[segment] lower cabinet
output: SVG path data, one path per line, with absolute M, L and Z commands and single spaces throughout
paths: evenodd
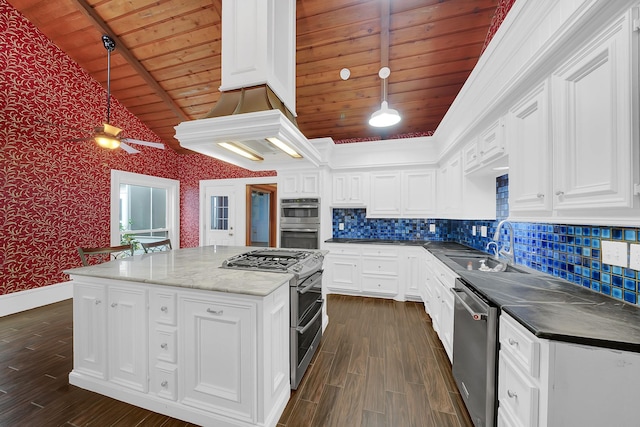
M 112 382 L 145 393 L 148 389 L 147 375 L 148 369 L 148 326 L 147 293 L 145 289 L 126 286 L 110 286 L 108 290 L 107 325 L 107 354 L 109 370 L 108 380 Z
M 212 425 L 228 427 L 253 425 L 260 426 L 275 425 L 290 396 L 289 347 L 289 289 L 288 282 L 269 295 L 260 297 L 93 278 L 72 278 L 74 283 L 74 367 L 68 378 L 71 384 L 199 425 Z
M 256 377 L 255 368 L 256 349 L 252 341 L 251 325 L 255 324 L 255 305 L 223 301 L 210 298 L 181 297 L 179 301 L 180 323 L 189 326 L 185 328 L 180 342 L 185 362 L 183 376 L 185 385 L 183 403 L 192 406 L 225 414 L 239 416 L 250 422 L 254 403 L 252 383 Z
M 430 315 L 433 327 L 441 341 L 450 361 L 453 361 L 454 297 L 451 290 L 455 285 L 455 280 L 458 276 L 429 252 L 426 252 L 424 281 L 422 283 L 423 291 L 420 293 L 424 296 L 425 308 L 426 312 Z
M 505 312 L 500 315 L 500 344 L 498 374 L 498 426 L 510 427 L 539 426 L 629 426 L 638 424 L 636 407 L 640 386 L 637 380 L 640 376 L 640 354 L 618 350 L 540 339 L 535 336 Z
M 419 285 L 423 278 L 425 250 L 421 247 L 365 244 L 326 244 L 323 248 L 329 251 L 325 258 L 325 285 L 329 293 L 333 293 L 387 298 L 391 298 L 402 301 L 407 299 L 416 300 L 421 299 Z

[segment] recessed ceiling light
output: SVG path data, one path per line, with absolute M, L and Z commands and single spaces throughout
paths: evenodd
M 509 168 L 509 166 L 502 166 L 498 167 L 495 167 L 491 170 L 497 171 L 501 171 L 508 170 Z

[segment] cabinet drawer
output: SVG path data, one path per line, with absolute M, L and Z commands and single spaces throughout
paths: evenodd
M 329 255 L 338 255 L 359 256 L 360 254 L 360 250 L 352 245 L 349 244 L 331 245 L 328 244 L 323 248 L 329 251 Z
M 428 268 L 432 269 L 434 274 L 439 281 L 447 288 L 453 288 L 455 285 L 455 281 L 458 276 L 457 274 L 439 260 L 435 259 L 428 267 Z
M 151 381 L 151 389 L 153 393 L 162 398 L 175 401 L 177 398 L 178 383 L 177 378 L 177 367 L 159 364 L 153 368 L 153 377 Z
M 398 281 L 397 277 L 379 276 L 362 276 L 362 287 L 363 291 L 368 292 L 383 294 L 392 294 L 394 295 L 398 293 Z
M 505 352 L 501 350 L 500 353 L 498 394 L 499 407 L 509 414 L 508 418 L 511 418 L 514 426 L 529 426 L 534 427 L 538 425 L 538 412 L 539 390 L 532 382 L 519 368 Z
M 362 273 L 365 274 L 381 275 L 392 276 L 397 276 L 399 268 L 398 265 L 399 264 L 397 259 L 389 258 L 364 258 L 362 262 Z
M 501 349 L 511 355 L 513 360 L 519 365 L 524 372 L 535 378 L 539 377 L 540 353 L 540 346 L 536 339 L 518 323 L 507 315 L 500 316 L 500 328 L 499 333 Z
M 383 247 L 376 246 L 372 247 L 366 247 L 362 249 L 362 255 L 366 257 L 366 256 L 373 257 L 398 257 L 398 250 L 394 248 L 390 247 Z
M 170 325 L 176 325 L 176 293 L 172 292 L 166 292 L 159 290 L 152 290 L 151 294 L 150 309 L 150 321 Z
M 153 332 L 150 355 L 159 361 L 163 361 L 171 363 L 177 363 L 177 334 L 175 328 L 156 328 Z

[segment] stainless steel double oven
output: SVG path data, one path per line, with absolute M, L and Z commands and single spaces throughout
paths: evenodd
M 280 205 L 280 248 L 318 249 L 320 244 L 320 201 L 316 198 L 302 198 L 300 199 L 282 199 Z
M 322 332 L 322 312 L 324 301 L 322 297 L 323 253 L 319 251 L 313 251 L 294 249 L 275 249 L 270 248 L 256 250 L 235 256 L 224 261 L 222 268 L 277 272 L 290 272 L 293 276 L 289 283 L 290 289 L 290 372 L 291 388 L 296 390 L 321 340 Z
M 290 286 L 290 321 L 291 373 L 291 388 L 296 390 L 320 342 L 322 334 L 322 308 L 324 301 L 322 297 L 322 270 L 318 270 L 305 277 L 298 278 L 296 286 Z

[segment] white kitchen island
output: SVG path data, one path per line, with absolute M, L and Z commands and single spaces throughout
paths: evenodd
M 242 247 L 210 246 L 139 255 L 93 266 L 67 270 L 74 284 L 74 367 L 68 378 L 71 384 L 147 409 L 203 426 L 275 426 L 290 396 L 289 351 L 289 281 L 293 276 L 288 273 L 256 272 L 218 268 L 224 259 L 256 248 Z

